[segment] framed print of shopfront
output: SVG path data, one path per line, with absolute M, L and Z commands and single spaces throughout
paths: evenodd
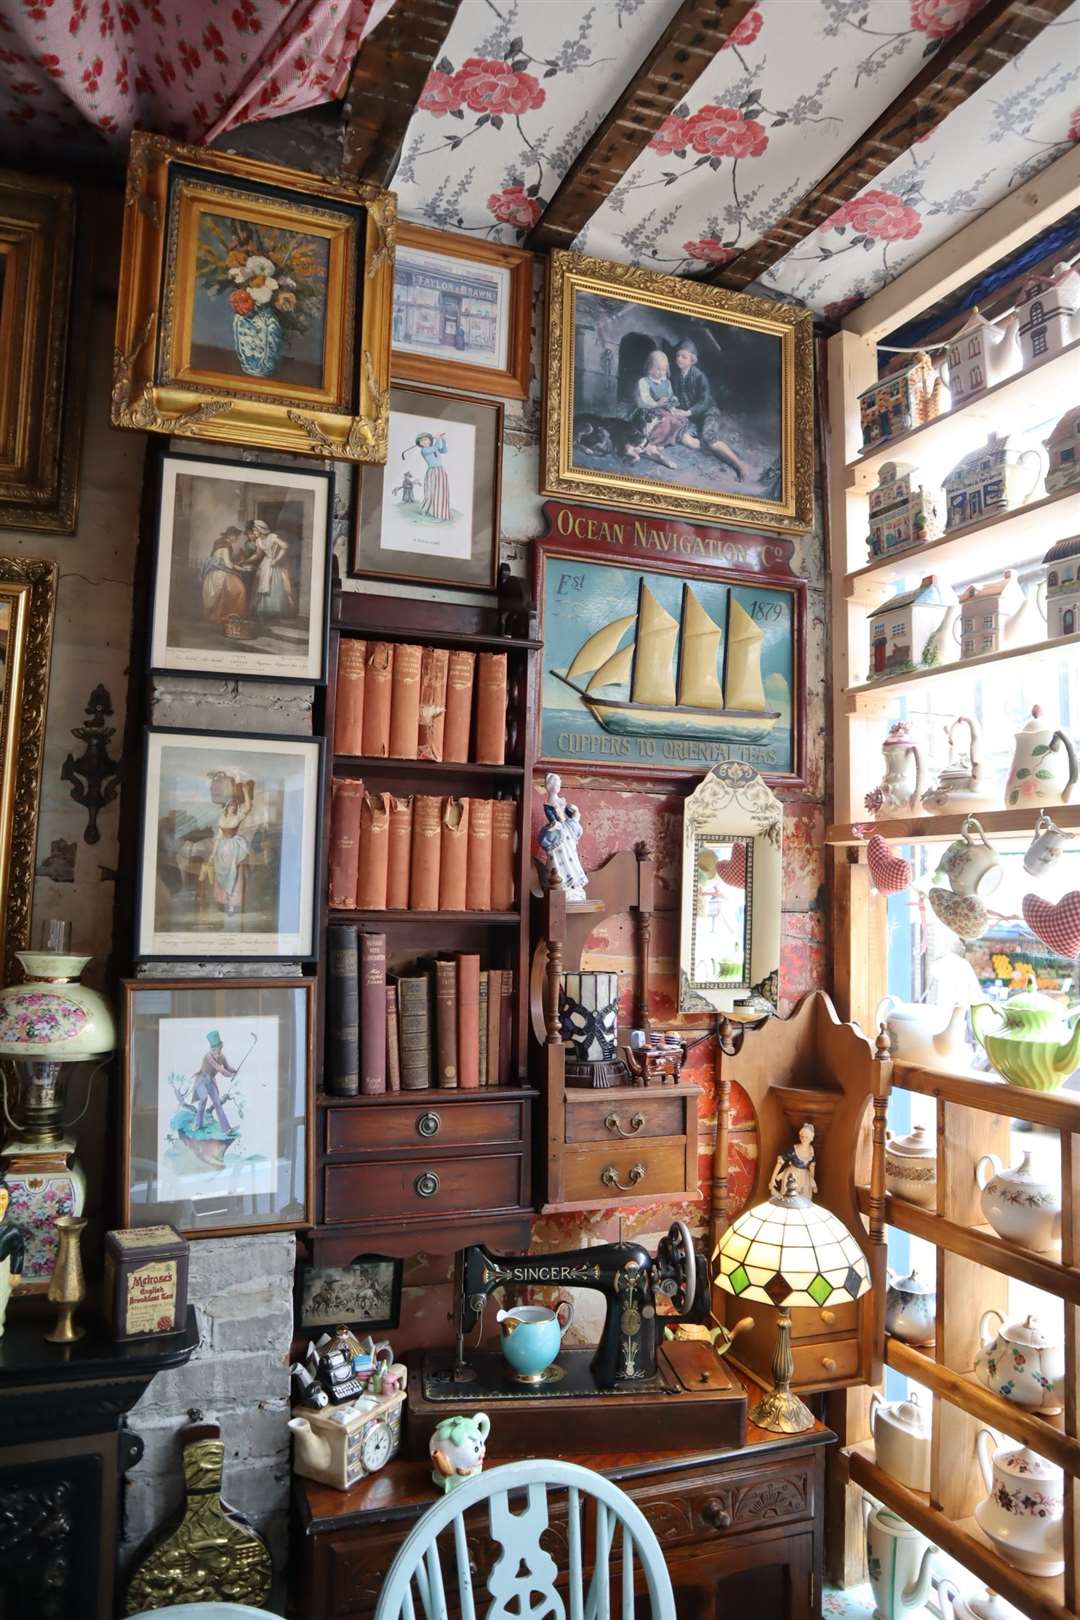
M 790 543 L 547 502 L 550 533 L 534 543 L 534 598 L 541 606 L 544 645 L 538 747 L 539 762 L 629 775 L 682 776 L 730 761 L 745 761 L 774 783 L 798 784 L 804 773 L 804 584 L 789 573 Z

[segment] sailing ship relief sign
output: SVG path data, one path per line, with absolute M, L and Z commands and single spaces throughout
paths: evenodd
M 534 544 L 534 593 L 542 614 L 539 762 L 607 774 L 670 776 L 696 774 L 726 760 L 746 761 L 772 782 L 797 783 L 803 780 L 805 584 L 790 573 L 791 541 L 551 501 L 544 504 L 549 533 Z

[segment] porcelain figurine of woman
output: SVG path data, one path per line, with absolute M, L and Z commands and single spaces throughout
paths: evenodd
M 815 1126 L 807 1120 L 799 1129 L 796 1142 L 792 1146 L 778 1154 L 769 1184 L 770 1194 L 777 1194 L 787 1190 L 789 1177 L 794 1176 L 796 1181 L 795 1192 L 812 1199 L 817 1190 L 815 1175 L 816 1156 L 814 1148 Z
M 6 1181 L 0 1171 L 0 1336 L 3 1335 L 7 1303 L 13 1288 L 13 1279 L 23 1274 L 24 1242 L 22 1231 L 8 1215 L 10 1200 L 10 1192 Z
M 569 804 L 561 794 L 561 779 L 556 773 L 550 773 L 545 777 L 546 797 L 544 807 L 546 822 L 538 837 L 538 843 L 566 890 L 566 900 L 578 903 L 585 900 L 588 879 L 577 852 L 577 845 L 584 832 L 577 807 Z

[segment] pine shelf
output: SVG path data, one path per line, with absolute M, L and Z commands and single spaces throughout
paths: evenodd
M 892 1085 L 950 1102 L 1059 1130 L 1080 1132 L 1080 1094 L 1063 1090 L 1044 1092 L 1013 1086 L 1004 1081 L 974 1072 L 967 1074 L 931 1069 L 894 1060 L 892 1064 Z
M 454 777 L 459 778 L 467 777 L 481 780 L 496 778 L 521 779 L 525 773 L 522 765 L 472 762 L 438 761 L 423 759 L 404 759 L 392 757 L 333 754 L 334 774 L 355 770 L 365 777 L 390 776 L 397 778 L 429 775 L 436 778 Z
M 329 921 L 362 925 L 383 924 L 390 927 L 396 922 L 456 926 L 482 924 L 493 926 L 517 926 L 521 920 L 518 912 L 468 911 L 399 909 L 370 910 L 330 909 Z
M 958 836 L 967 811 L 948 814 L 920 815 L 878 821 L 869 816 L 861 822 L 835 824 L 827 828 L 826 843 L 834 845 L 860 845 L 867 835 L 863 828 L 879 834 L 890 844 L 924 843 L 950 841 Z M 1033 825 L 1031 808 L 976 811 L 979 822 L 990 840 L 1014 835 L 1030 837 Z M 1056 824 L 1064 830 L 1080 830 L 1080 804 L 1053 806 L 1051 813 Z
M 882 696 L 897 694 L 906 696 L 932 682 L 938 682 L 960 673 L 978 672 L 1023 658 L 1028 666 L 1041 660 L 1080 648 L 1080 631 L 1069 636 L 1052 638 L 1038 643 L 1006 648 L 995 653 L 913 670 L 846 689 L 847 712 L 855 714 L 865 710 L 868 704 L 877 707 Z

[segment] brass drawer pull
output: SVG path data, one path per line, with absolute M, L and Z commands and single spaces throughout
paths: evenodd
M 440 1178 L 436 1173 L 428 1171 L 415 1178 L 415 1190 L 420 1197 L 427 1198 L 433 1197 L 438 1191 L 440 1186 Z
M 646 1172 L 646 1166 L 640 1162 L 633 1164 L 628 1173 L 629 1184 L 625 1185 L 619 1181 L 615 1165 L 609 1165 L 604 1168 L 601 1175 L 601 1181 L 603 1185 L 616 1188 L 624 1192 L 629 1192 L 645 1178 Z
M 641 1130 L 645 1123 L 644 1116 L 639 1112 L 632 1115 L 629 1124 L 629 1129 L 624 1129 L 617 1115 L 613 1111 L 604 1120 L 605 1127 L 610 1131 L 616 1132 L 624 1138 L 632 1136 Z
M 706 1503 L 702 1511 L 703 1521 L 712 1528 L 718 1530 L 724 1530 L 729 1529 L 732 1521 L 731 1514 L 720 1499 L 713 1499 Z
M 425 1138 L 431 1138 L 437 1135 L 441 1128 L 442 1121 L 439 1115 L 431 1110 L 417 1117 L 416 1127 L 418 1134 Z

